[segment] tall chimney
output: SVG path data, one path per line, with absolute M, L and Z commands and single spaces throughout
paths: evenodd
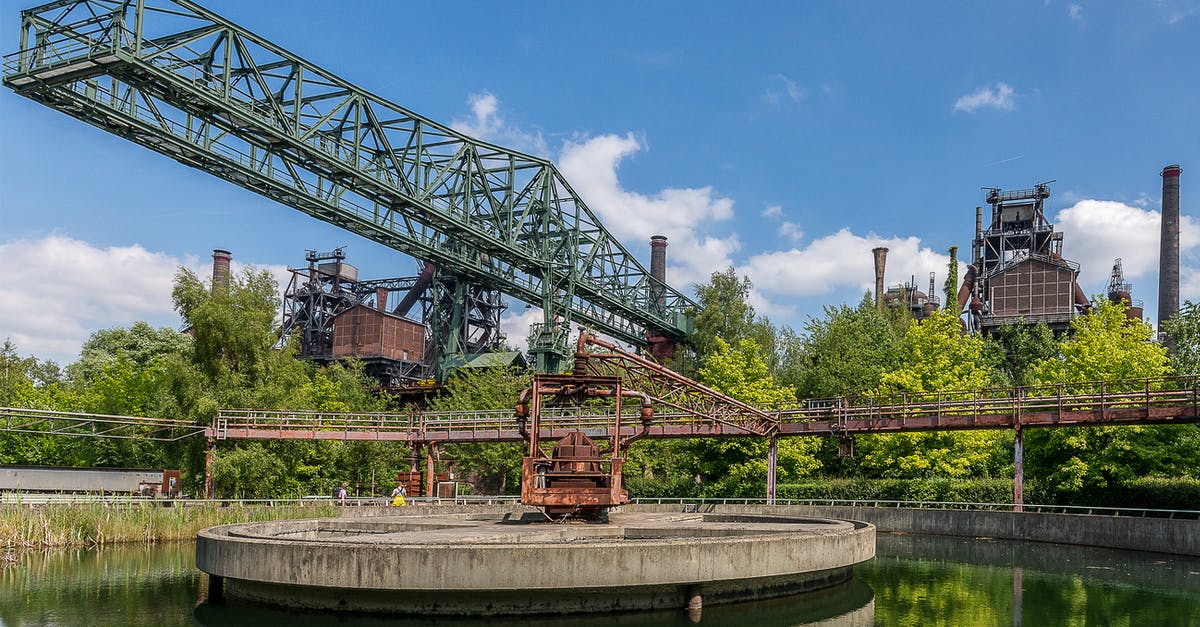
M 650 240 L 651 252 L 651 265 L 650 270 L 651 276 L 655 281 L 651 286 L 651 298 L 660 314 L 665 311 L 666 260 L 667 237 L 662 235 L 653 235 Z
M 388 289 L 385 287 L 376 287 L 376 304 L 378 311 L 387 312 Z
M 218 249 L 213 249 L 212 278 L 212 289 L 213 293 L 227 290 L 230 278 L 231 252 L 226 250 Z
M 1180 216 L 1179 203 L 1179 179 L 1182 171 L 1179 165 L 1173 164 L 1163 168 L 1161 174 L 1163 181 L 1161 223 L 1158 310 L 1158 325 L 1161 332 L 1163 323 L 1175 314 L 1179 307 L 1180 268 L 1179 263 Z
M 982 237 L 982 210 L 981 206 L 977 206 L 976 208 L 975 229 L 975 238 L 972 247 L 972 263 L 974 264 L 979 262 L 981 253 Z
M 875 302 L 877 310 L 883 311 L 884 303 L 883 297 L 886 256 L 889 249 L 885 247 L 878 247 L 871 250 L 874 256 L 875 282 Z

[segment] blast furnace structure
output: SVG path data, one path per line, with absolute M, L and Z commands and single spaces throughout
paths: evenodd
M 1089 299 L 1078 284 L 1079 265 L 1061 257 L 1063 236 L 1045 219 L 1043 206 L 1050 193 L 1049 181 L 1029 189 L 1013 190 L 987 187 L 987 201 L 992 207 L 991 222 L 986 230 L 982 230 L 982 209 L 976 207 L 976 233 L 972 249 L 972 263 L 968 266 L 958 298 L 960 308 L 969 307 L 969 325 L 972 332 L 988 334 L 1004 324 L 1045 324 L 1057 334 L 1066 331 L 1075 316 L 1090 309 Z

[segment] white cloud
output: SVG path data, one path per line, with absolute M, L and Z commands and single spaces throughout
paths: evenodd
M 530 133 L 508 123 L 500 113 L 500 100 L 494 95 L 486 91 L 468 96 L 468 104 L 473 115 L 469 120 L 455 119 L 450 126 L 456 130 L 473 138 L 494 143 L 543 157 L 549 153 L 548 148 L 540 132 Z
M 1064 232 L 1063 257 L 1081 264 L 1080 284 L 1088 293 L 1104 291 L 1115 258 L 1121 258 L 1125 279 L 1132 281 L 1139 278 L 1157 277 L 1161 223 L 1161 212 L 1142 209 L 1114 201 L 1084 199 L 1059 212 L 1053 221 L 1058 229 Z M 1190 216 L 1182 215 L 1180 222 L 1180 255 L 1195 251 L 1200 247 L 1200 226 Z M 1157 285 L 1135 285 L 1135 298 L 1144 298 L 1157 289 Z M 1184 275 L 1194 271 L 1184 269 Z
M 623 159 L 646 149 L 646 145 L 631 133 L 623 135 L 604 135 L 564 143 L 558 162 L 559 169 L 585 202 L 617 239 L 626 243 L 648 241 L 650 236 L 660 234 L 669 237 L 668 264 L 668 282 L 678 287 L 708 280 L 712 272 L 733 265 L 731 255 L 741 247 L 736 235 L 720 237 L 706 233 L 707 226 L 733 218 L 733 201 L 718 195 L 711 187 L 691 188 L 665 188 L 649 195 L 624 189 L 617 176 L 618 167 Z
M 519 351 L 524 352 L 528 350 L 528 338 L 532 324 L 543 322 L 543 310 L 539 307 L 531 306 L 527 309 L 518 301 L 510 300 L 510 309 L 501 317 L 500 324 L 501 331 L 505 336 L 507 345 Z
M 61 235 L 53 235 L 37 240 L 15 240 L 0 244 L 0 267 L 21 269 L 22 281 L 0 281 L 0 334 L 14 342 L 20 352 L 67 363 L 74 360 L 82 343 L 95 330 L 128 325 L 137 320 L 146 320 L 158 325 L 176 326 L 171 298 L 172 281 L 179 261 L 161 253 L 150 252 L 139 246 L 96 248 L 85 242 Z
M 802 297 L 822 295 L 852 287 L 865 291 L 874 289 L 874 271 L 872 249 L 878 246 L 889 247 L 886 266 L 887 286 L 909 281 L 914 275 L 919 286 L 924 285 L 930 272 L 940 272 L 944 278 L 949 258 L 921 245 L 920 240 L 915 237 L 885 239 L 875 235 L 859 236 L 844 228 L 836 233 L 814 240 L 807 247 L 759 254 L 752 257 L 737 271 L 750 277 L 756 289 L 779 296 Z
M 1072 3 L 1068 3 L 1068 14 L 1071 19 L 1078 21 L 1082 21 L 1083 17 L 1083 8 L 1080 4 Z
M 188 267 L 205 279 L 212 275 L 210 262 L 192 257 L 181 259 L 136 245 L 100 248 L 68 236 L 56 234 L 33 240 L 21 239 L 0 243 L 0 267 L 21 269 L 22 281 L 0 281 L 0 341 L 11 338 L 21 354 L 30 354 L 64 364 L 74 361 L 83 342 L 95 331 L 115 327 L 126 327 L 141 319 L 157 327 L 180 327 L 180 319 L 174 310 L 171 295 L 175 273 L 180 266 Z M 267 268 L 278 281 L 291 276 L 282 265 Z M 235 261 L 230 270 L 239 274 L 246 266 Z
M 775 82 L 765 90 L 763 97 L 768 103 L 778 106 L 785 101 L 793 103 L 798 103 L 807 98 L 807 91 L 803 88 L 793 79 L 783 74 L 776 74 L 773 80 Z
M 785 221 L 780 226 L 778 230 L 778 234 L 795 242 L 802 240 L 804 236 L 804 232 L 800 229 L 798 224 L 789 221 Z
M 972 93 L 962 96 L 955 102 L 954 111 L 963 111 L 969 113 L 973 113 L 982 108 L 988 107 L 1006 111 L 1014 109 L 1014 89 L 1003 82 L 998 82 L 994 89 L 990 87 L 984 87 Z
M 765 218 L 777 218 L 782 216 L 782 206 L 775 204 L 767 206 L 760 215 Z

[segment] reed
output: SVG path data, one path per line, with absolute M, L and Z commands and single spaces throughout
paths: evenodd
M 0 548 L 95 546 L 124 543 L 151 544 L 164 541 L 191 540 L 202 528 L 231 523 L 337 516 L 337 507 L 321 503 L 276 506 L 205 503 L 171 507 L 150 503 L 117 504 L 87 503 L 36 505 L 0 504 Z

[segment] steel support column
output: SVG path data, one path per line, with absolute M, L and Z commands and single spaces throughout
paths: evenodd
M 777 482 L 777 438 L 773 436 L 769 438 L 768 454 L 767 477 L 767 505 L 775 505 Z
M 1023 449 L 1023 432 L 1020 423 L 1016 423 L 1014 430 L 1015 437 L 1014 442 L 1014 511 L 1019 512 L 1023 511 L 1023 474 L 1024 470 Z
M 437 496 L 435 492 L 435 474 L 434 463 L 437 444 L 431 441 L 426 446 L 425 488 L 424 486 L 425 496 L 430 497 Z
M 215 456 L 215 439 L 210 436 L 207 440 L 205 463 L 205 478 L 204 482 L 205 490 L 205 497 L 209 499 L 214 498 L 213 471 Z

